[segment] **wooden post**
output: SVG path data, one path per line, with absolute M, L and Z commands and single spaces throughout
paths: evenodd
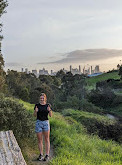
M 19 146 L 13 133 L 14 132 L 10 130 L 8 131 L 1 131 L 0 134 L 0 165 L 27 165 L 25 161 L 21 152 L 21 150 Z

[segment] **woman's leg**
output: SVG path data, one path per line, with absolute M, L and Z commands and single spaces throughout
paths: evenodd
M 38 144 L 39 150 L 41 155 L 43 155 L 43 137 L 42 132 L 38 132 L 40 133 L 37 133 Z
M 45 143 L 46 155 L 49 155 L 50 149 L 50 130 L 46 131 L 43 132 L 44 135 Z

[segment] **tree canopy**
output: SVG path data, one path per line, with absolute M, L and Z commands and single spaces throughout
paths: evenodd
M 5 78 L 4 80 L 5 74 L 4 70 L 3 72 L 4 61 L 3 57 L 1 53 L 1 41 L 3 37 L 1 34 L 2 30 L 2 24 L 0 20 L 0 91 L 2 91 L 4 87 L 5 83 Z M 0 19 L 2 15 L 2 14 L 6 12 L 5 9 L 7 6 L 8 5 L 7 1 L 3 0 L 0 0 Z

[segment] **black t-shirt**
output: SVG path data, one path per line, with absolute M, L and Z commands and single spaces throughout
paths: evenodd
M 35 104 L 34 111 L 37 105 L 38 110 L 37 115 L 37 119 L 42 120 L 40 121 L 48 120 L 48 115 L 49 111 L 47 109 L 48 105 L 50 105 L 50 107 L 52 106 L 48 103 L 44 105 L 43 105 L 39 103 L 37 104 Z M 52 109 L 53 108 L 51 108 L 51 109 Z

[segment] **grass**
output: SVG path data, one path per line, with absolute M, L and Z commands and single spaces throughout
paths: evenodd
M 56 157 L 52 160 L 51 164 L 54 165 L 70 165 L 68 164 L 75 165 L 73 164 L 80 165 L 78 164 L 85 165 L 98 165 L 98 164 L 102 165 L 106 164 L 111 165 L 120 165 L 122 162 L 120 162 L 121 156 L 122 151 L 120 146 L 114 142 L 112 141 L 107 141 L 99 139 L 97 136 L 91 136 L 87 135 L 84 131 L 84 128 L 76 122 L 69 124 L 61 114 L 55 113 L 53 118 L 50 119 L 52 129 L 51 130 L 51 138 L 53 143 L 55 147 L 55 153 Z
M 21 100 L 18 100 L 20 104 L 23 104 L 24 108 L 25 108 L 32 113 L 33 113 L 34 109 L 34 104 L 31 104 L 20 99 Z
M 102 81 L 109 79 L 120 79 L 120 75 L 119 77 L 118 72 L 113 72 L 109 73 L 105 73 L 101 75 L 94 77 L 88 78 L 86 79 L 87 87 L 88 90 L 95 89 L 96 83 Z
M 79 123 L 75 120 L 70 117 L 64 117 L 59 113 L 53 112 L 53 117 L 49 118 L 51 127 L 51 136 L 50 134 L 51 142 L 54 147 L 54 153 L 55 155 L 53 159 L 50 163 L 52 165 L 121 165 L 122 163 L 121 157 L 122 155 L 122 146 L 113 141 L 109 141 L 101 140 L 99 137 L 87 134 L 83 125 Z M 24 106 L 27 106 L 27 110 L 28 110 L 32 113 L 33 108 L 34 106 L 30 104 L 30 105 L 24 102 L 23 101 Z M 25 159 L 29 161 L 29 154 L 23 154 L 27 156 Z M 106 119 L 102 119 L 100 118 L 98 119 L 105 120 L 107 123 Z M 93 117 L 92 113 L 90 117 Z M 83 115 L 88 115 L 87 113 Z M 24 145 L 23 147 L 23 152 L 24 150 Z M 37 150 L 34 151 L 37 152 Z M 31 159 L 31 154 L 30 157 Z
M 70 116 L 75 119 L 77 120 L 81 120 L 83 118 L 81 117 L 88 119 L 86 120 L 91 120 L 89 119 L 94 120 L 95 120 L 102 123 L 107 124 L 115 124 L 116 122 L 116 120 L 114 119 L 110 119 L 106 116 L 104 115 L 100 115 L 95 113 L 82 111 L 70 109 L 66 109 L 62 112 L 64 116 Z

